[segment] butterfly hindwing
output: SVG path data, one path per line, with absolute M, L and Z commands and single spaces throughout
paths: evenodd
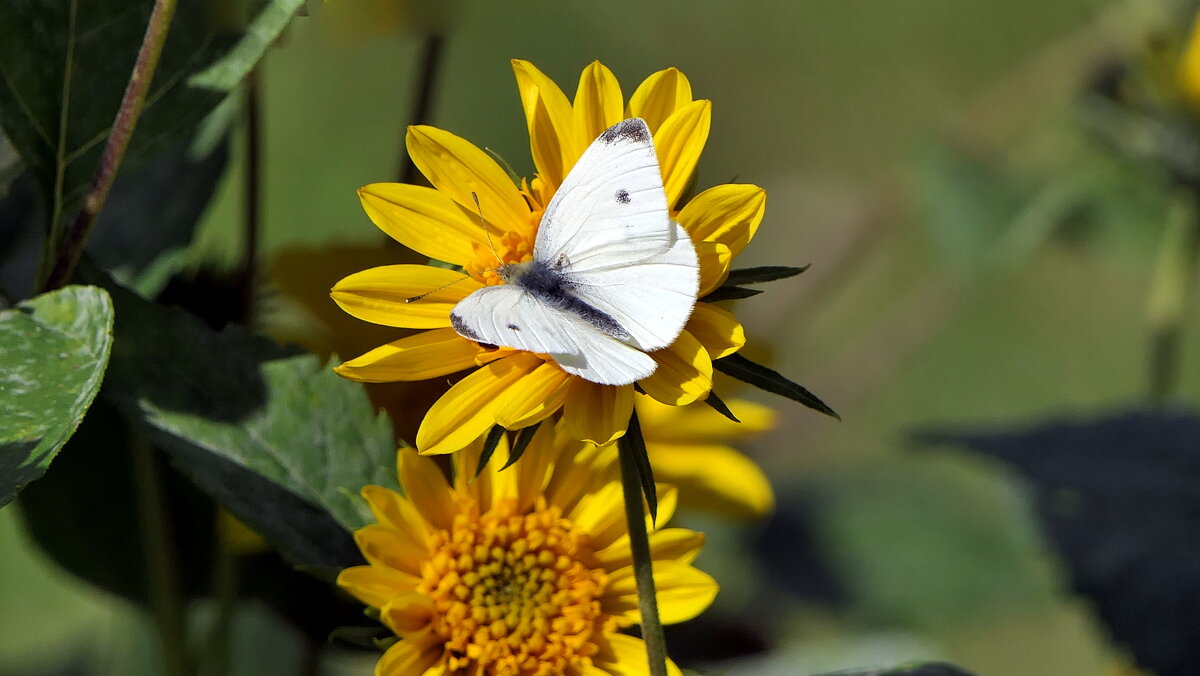
M 477 290 L 458 303 L 450 314 L 452 327 L 462 336 L 481 343 L 504 346 L 549 355 L 567 372 L 601 384 L 620 385 L 632 383 L 653 373 L 656 363 L 648 355 L 605 334 L 574 313 L 561 309 L 543 301 L 515 285 L 496 285 Z

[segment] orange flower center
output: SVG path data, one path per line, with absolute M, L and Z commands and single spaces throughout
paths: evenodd
M 492 285 L 504 283 L 499 274 L 499 268 L 503 265 L 525 262 L 532 258 L 533 248 L 533 241 L 518 233 L 510 231 L 501 237 L 492 237 L 492 244 L 495 248 L 494 253 L 486 243 L 472 242 L 473 260 L 466 265 L 466 272 L 476 279 L 487 285 Z
M 589 665 L 598 648 L 592 637 L 597 633 L 616 629 L 616 619 L 602 615 L 599 598 L 606 581 L 606 573 L 584 562 L 590 557 L 586 535 L 561 515 L 560 508 L 540 506 L 530 514 L 515 514 L 511 504 L 478 516 L 478 508 L 473 504 L 457 516 L 450 531 L 439 531 L 431 541 L 432 559 L 422 568 L 422 583 L 417 590 L 434 601 L 435 615 L 431 628 L 443 638 L 450 672 L 501 676 L 523 674 L 551 675 L 576 672 Z

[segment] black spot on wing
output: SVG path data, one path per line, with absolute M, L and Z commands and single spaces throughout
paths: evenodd
M 645 122 L 639 118 L 630 118 L 617 123 L 604 131 L 598 139 L 606 144 L 611 144 L 618 141 L 643 142 L 649 140 L 650 134 Z
M 621 204 L 629 204 L 631 200 L 628 190 L 622 188 L 617 190 L 615 194 L 616 201 Z
M 470 328 L 466 324 L 460 315 L 452 312 L 450 315 L 451 324 L 453 329 L 462 336 L 475 341 L 481 341 L 481 337 Z
M 519 331 L 521 330 L 519 326 L 511 323 L 509 323 L 508 325 L 507 323 L 507 328 L 514 331 Z

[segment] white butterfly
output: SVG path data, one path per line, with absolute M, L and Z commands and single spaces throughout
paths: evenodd
M 453 329 L 469 340 L 550 355 L 565 371 L 596 383 L 611 385 L 629 384 L 653 374 L 658 364 L 645 352 L 662 349 L 675 341 L 693 310 L 698 291 L 699 273 L 697 253 L 686 231 L 670 218 L 663 180 L 649 130 L 642 119 L 630 118 L 607 129 L 585 151 L 549 203 L 537 231 L 532 261 L 501 266 L 498 271 L 505 283 L 478 289 L 455 305 L 450 316 Z

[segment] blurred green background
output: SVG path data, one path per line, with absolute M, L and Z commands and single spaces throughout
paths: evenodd
M 694 665 L 716 674 L 793 674 L 919 659 L 943 659 L 988 676 L 1059 676 L 1130 673 L 1085 600 L 1067 594 L 1060 566 L 1039 532 L 1020 482 L 998 465 L 964 454 L 910 448 L 908 432 L 933 425 L 1031 421 L 1134 403 L 1146 390 L 1146 300 L 1168 193 L 1161 177 L 1114 160 L 1084 130 L 1079 99 L 1096 70 L 1112 59 L 1134 58 L 1153 30 L 1184 32 L 1179 6 L 1166 2 L 933 0 L 555 3 L 463 1 L 451 14 L 430 122 L 498 152 L 525 176 L 532 169 L 510 58 L 529 59 L 572 93 L 581 68 L 596 58 L 614 70 L 627 96 L 647 74 L 671 65 L 685 71 L 697 97 L 714 101 L 713 128 L 701 167 L 701 187 L 735 179 L 767 188 L 767 218 L 739 265 L 812 264 L 812 270 L 738 306 L 754 349 L 838 410 L 843 423 L 745 392 L 782 410 L 780 429 L 744 447 L 774 479 L 782 514 L 770 524 L 740 524 L 690 516 L 711 538 L 699 563 L 723 584 L 712 616 L 735 627 L 750 618 L 769 649 L 756 655 Z M 264 64 L 264 259 L 297 248 L 376 243 L 380 237 L 356 202 L 357 186 L 396 178 L 422 36 L 392 2 L 333 0 L 297 20 Z M 11 508 L 0 515 L 0 673 L 22 674 L 66 646 L 86 645 L 116 673 L 134 673 L 154 644 L 132 607 L 69 578 L 25 544 Z M 266 611 L 251 609 L 239 617 L 240 673 L 290 673 L 298 640 Z M 235 159 L 187 256 L 191 265 L 237 257 L 242 159 Z M 1181 392 L 1194 397 L 1200 386 L 1194 351 L 1184 351 Z M 333 657 L 328 673 L 368 673 L 370 658 Z M 816 554 L 794 551 L 797 531 L 810 540 Z

